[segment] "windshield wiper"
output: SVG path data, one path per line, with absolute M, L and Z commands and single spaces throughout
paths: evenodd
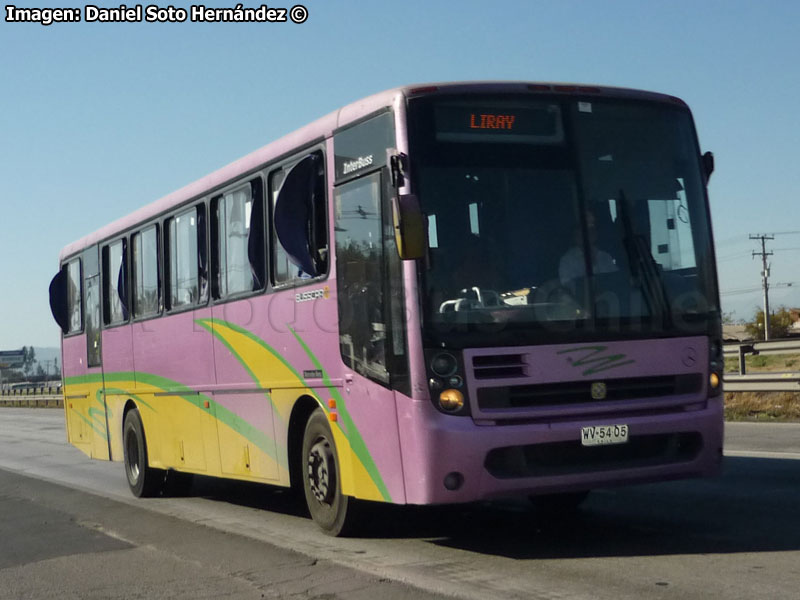
M 653 315 L 661 315 L 663 324 L 667 326 L 670 316 L 670 305 L 659 266 L 652 254 L 644 237 L 635 233 L 631 220 L 624 191 L 620 188 L 617 210 L 623 229 L 623 239 L 633 275 L 638 278 L 646 300 Z

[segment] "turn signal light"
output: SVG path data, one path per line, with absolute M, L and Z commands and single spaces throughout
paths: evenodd
M 451 412 L 455 412 L 464 407 L 464 396 L 459 390 L 453 389 L 446 389 L 439 396 L 439 404 L 444 411 Z
M 718 374 L 713 372 L 712 372 L 709 377 L 709 382 L 711 390 L 715 390 L 719 387 L 720 383 L 720 378 Z

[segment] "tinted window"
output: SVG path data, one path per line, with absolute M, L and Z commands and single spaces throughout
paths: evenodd
M 160 312 L 161 305 L 159 285 L 158 246 L 158 227 L 154 225 L 134 235 L 132 239 L 134 292 L 134 316 L 139 317 L 150 316 Z

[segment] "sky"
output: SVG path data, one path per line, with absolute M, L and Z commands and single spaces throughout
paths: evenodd
M 59 331 L 50 315 L 47 290 L 61 247 L 344 105 L 375 92 L 405 84 L 457 80 L 511 80 L 579 82 L 638 88 L 672 94 L 685 100 L 693 110 L 702 150 L 713 150 L 717 163 L 709 187 L 724 312 L 747 319 L 761 303 L 760 261 L 751 256 L 759 247 L 749 234 L 777 234 L 769 243 L 772 284 L 791 284 L 771 290 L 770 305 L 800 306 L 800 120 L 796 111 L 800 92 L 800 2 L 789 0 L 744 1 L 732 0 L 649 2 L 636 1 L 514 0 L 480 1 L 408 0 L 398 3 L 346 0 L 303 0 L 309 16 L 304 23 L 58 23 L 47 25 L 0 22 L 0 349 L 59 345 Z M 58 4 L 14 3 L 17 7 L 85 7 L 79 2 Z M 206 7 L 233 7 L 235 2 L 208 0 Z M 290 9 L 294 4 L 277 1 L 269 7 Z

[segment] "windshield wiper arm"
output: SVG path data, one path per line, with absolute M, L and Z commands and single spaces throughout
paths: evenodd
M 665 323 L 669 318 L 669 302 L 658 264 L 652 255 L 643 236 L 636 234 L 633 228 L 628 209 L 624 190 L 620 188 L 617 210 L 624 231 L 623 239 L 633 274 L 639 278 L 643 292 L 653 314 L 660 314 Z

